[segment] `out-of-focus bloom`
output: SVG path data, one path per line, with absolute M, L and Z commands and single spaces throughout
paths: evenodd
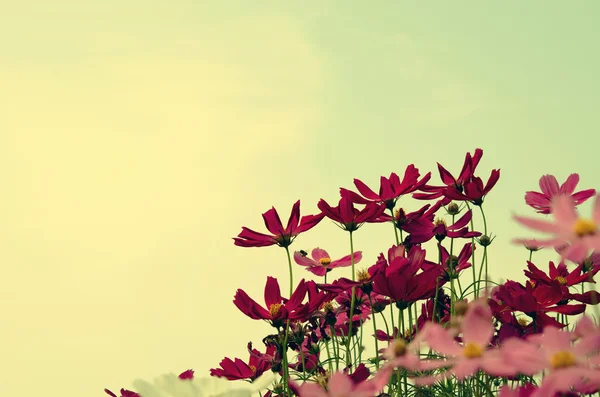
M 490 309 L 485 301 L 481 300 L 471 302 L 462 322 L 460 328 L 462 332 L 462 344 L 458 343 L 447 329 L 436 323 L 427 323 L 423 330 L 425 341 L 432 349 L 446 355 L 446 360 L 441 362 L 440 365 L 451 366 L 449 370 L 441 374 L 429 377 L 424 377 L 414 380 L 419 384 L 430 384 L 454 374 L 461 381 L 481 369 L 494 376 L 510 376 L 516 373 L 515 369 L 506 363 L 496 348 L 487 350 L 495 332 Z
M 325 200 L 321 199 L 318 204 L 318 207 L 325 216 L 338 223 L 340 228 L 350 232 L 354 231 L 361 227 L 366 222 L 384 222 L 378 218 L 385 212 L 385 205 L 372 202 L 367 203 L 363 209 L 359 210 L 354 207 L 353 203 L 349 197 L 343 196 L 340 200 L 337 207 L 331 207 Z
M 594 189 L 589 189 L 573 193 L 579 181 L 579 175 L 573 172 L 560 187 L 556 178 L 552 175 L 545 175 L 540 178 L 539 185 L 541 192 L 528 191 L 525 195 L 525 200 L 528 205 L 537 210 L 538 213 L 545 214 L 550 214 L 552 211 L 552 202 L 553 198 L 559 195 L 564 195 L 569 196 L 572 200 L 574 205 L 578 205 L 586 201 L 597 193 Z
M 412 164 L 406 168 L 404 176 L 401 182 L 397 174 L 391 173 L 389 178 L 381 176 L 379 194 L 376 193 L 365 184 L 358 179 L 354 179 L 354 183 L 356 187 L 361 195 L 346 189 L 340 187 L 340 195 L 349 197 L 354 202 L 360 204 L 366 204 L 370 202 L 380 203 L 384 203 L 388 209 L 393 209 L 398 198 L 403 195 L 414 192 L 422 187 L 431 178 L 431 173 L 427 173 L 421 180 L 418 180 L 420 174 L 417 168 Z
M 246 227 L 242 227 L 242 231 L 237 238 L 233 238 L 235 245 L 245 247 L 260 247 L 274 245 L 276 244 L 282 247 L 288 247 L 298 235 L 314 227 L 323 219 L 324 215 L 322 214 L 303 216 L 300 220 L 300 199 L 293 206 L 287 225 L 284 229 L 276 209 L 273 207 L 262 215 L 265 225 L 271 235 L 256 232 Z
M 298 389 L 300 397 L 372 397 L 382 389 L 387 383 L 391 374 L 391 369 L 384 367 L 377 372 L 373 378 L 360 382 L 356 382 L 352 377 L 341 372 L 335 372 L 329 378 L 326 384 L 326 389 L 320 384 L 309 382 L 302 384 Z
M 224 379 L 214 378 L 195 378 L 197 377 L 182 379 L 173 373 L 163 375 L 157 378 L 151 383 L 144 380 L 138 379 L 133 382 L 135 389 L 138 390 L 141 397 L 251 397 L 258 391 L 263 391 L 274 378 L 274 374 L 268 372 L 252 384 L 244 387 L 234 386 L 231 382 Z
M 307 292 L 307 287 L 305 281 L 301 280 L 299 284 L 288 301 L 281 296 L 279 285 L 277 279 L 269 276 L 266 281 L 264 296 L 266 308 L 262 307 L 242 290 L 238 289 L 235 295 L 233 303 L 245 314 L 252 319 L 259 319 L 271 321 L 272 325 L 279 328 L 285 320 L 295 320 L 304 319 L 308 314 L 309 310 L 308 306 L 301 304 Z
M 534 230 L 555 235 L 551 239 L 535 241 L 539 246 L 560 246 L 566 244 L 571 244 L 562 251 L 562 256 L 574 262 L 578 262 L 583 260 L 587 257 L 589 250 L 600 250 L 600 194 L 596 196 L 592 219 L 579 218 L 572 200 L 569 196 L 562 195 L 556 196 L 553 200 L 553 214 L 555 221 L 553 222 L 517 216 L 513 217 L 521 224 Z M 521 243 L 522 239 L 517 241 Z
M 592 367 L 589 359 L 591 355 L 596 355 L 600 346 L 600 334 L 596 333 L 583 337 L 573 345 L 574 336 L 571 332 L 563 331 L 553 327 L 547 327 L 542 335 L 536 337 L 527 342 L 516 340 L 507 341 L 505 347 L 511 347 L 503 350 L 503 355 L 517 366 L 519 371 L 524 374 L 531 375 L 547 369 L 543 382 L 534 396 L 551 396 L 558 392 L 567 392 L 574 386 L 582 384 L 584 380 L 600 386 L 600 371 Z
M 352 262 L 352 255 L 348 255 L 336 260 L 332 260 L 328 252 L 320 248 L 314 248 L 311 253 L 312 259 L 307 257 L 305 253 L 300 251 L 294 252 L 294 259 L 297 264 L 306 267 L 306 270 L 318 276 L 323 276 L 334 268 L 351 266 Z M 355 265 L 362 259 L 362 251 L 356 251 L 353 256 Z

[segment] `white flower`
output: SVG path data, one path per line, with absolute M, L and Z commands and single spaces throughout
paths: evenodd
M 154 379 L 153 383 L 140 379 L 133 380 L 133 389 L 142 397 L 251 397 L 260 390 L 264 390 L 275 376 L 269 371 L 251 384 L 246 384 L 238 381 L 234 382 L 222 378 L 210 377 L 187 379 L 181 379 L 173 373 L 162 375 Z

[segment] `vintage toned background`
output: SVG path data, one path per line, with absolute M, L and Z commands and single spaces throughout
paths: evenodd
M 274 205 L 286 222 L 293 201 L 302 199 L 301 213 L 315 213 L 318 198 L 337 201 L 339 186 L 351 187 L 354 176 L 376 186 L 380 177 L 414 162 L 423 173 L 436 170 L 436 160 L 457 173 L 466 152 L 481 146 L 485 153 L 478 172 L 487 180 L 491 168 L 501 168 L 501 179 L 485 205 L 491 232 L 499 236 L 491 247 L 492 276 L 498 279 L 521 276 L 527 252 L 509 242 L 512 237 L 528 235 L 509 218 L 513 213 L 534 214 L 523 202 L 524 191 L 537 189 L 538 178 L 545 173 L 556 174 L 561 183 L 571 171 L 581 173 L 581 188 L 600 187 L 598 152 L 599 33 L 595 24 L 600 2 L 528 1 L 425 3 L 386 1 L 374 5 L 356 1 L 301 2 L 199 1 L 38 0 L 2 3 L 0 22 L 0 340 L 0 396 L 103 396 L 102 388 L 130 387 L 133 380 L 192 368 L 203 376 L 225 356 L 246 358 L 246 342 L 258 344 L 270 328 L 239 313 L 231 301 L 238 286 L 260 300 L 267 274 L 278 277 L 287 292 L 287 265 L 281 248 L 235 248 L 231 239 L 245 226 L 264 231 L 260 214 Z M 349 252 L 347 237 L 327 220 L 295 241 L 293 249 L 325 248 L 336 258 Z M 355 246 L 364 251 L 366 266 L 393 242 L 390 225 L 367 225 L 356 233 Z M 535 256 L 543 267 L 553 255 L 548 251 Z M 412 211 L 420 205 L 406 198 L 400 203 Z M 296 266 L 295 280 L 310 274 Z

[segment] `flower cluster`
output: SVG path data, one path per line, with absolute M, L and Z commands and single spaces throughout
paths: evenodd
M 261 303 L 239 288 L 232 303 L 249 319 L 265 321 L 269 330 L 258 349 L 248 343 L 248 359 L 225 358 L 209 374 L 232 381 L 241 380 L 255 384 L 264 374 L 275 373 L 277 379 L 263 396 L 344 397 L 461 395 L 466 396 L 551 396 L 588 394 L 600 390 L 600 328 L 584 313 L 589 306 L 597 308 L 600 296 L 593 288 L 595 276 L 600 269 L 600 197 L 593 188 L 574 193 L 580 177 L 573 173 L 562 186 L 549 174 L 540 179 L 541 192 L 526 192 L 526 203 L 541 214 L 553 216 L 553 221 L 514 215 L 514 219 L 523 226 L 552 235 L 546 239 L 515 239 L 530 252 L 524 263 L 525 282 L 509 280 L 499 284 L 488 279 L 488 252 L 495 238 L 488 229 L 484 208 L 487 197 L 499 180 L 501 170 L 493 169 L 486 183 L 475 172 L 484 152 L 480 149 L 467 154 L 457 178 L 438 162 L 440 185 L 430 185 L 431 172 L 423 176 L 413 164 L 406 167 L 402 178 L 396 173 L 381 177 L 378 192 L 355 178 L 357 192 L 340 187 L 340 200 L 335 206 L 322 199 L 317 203 L 318 213 L 300 217 L 300 201 L 295 202 L 285 229 L 274 207 L 262 215 L 268 235 L 245 227 L 233 242 L 240 247 L 262 247 L 274 245 L 284 248 L 289 272 L 289 293 L 282 293 L 278 279 L 267 277 Z M 351 251 L 332 257 L 324 248 L 289 250 L 296 238 L 319 224 L 326 217 L 346 233 Z M 393 229 L 393 243 L 361 269 L 356 266 L 368 260 L 361 250 L 355 250 L 353 237 L 367 224 L 389 223 Z M 544 265 L 533 262 L 533 253 L 545 247 L 555 248 L 559 258 Z M 580 218 L 575 207 L 595 196 L 592 217 Z M 407 197 L 433 201 L 414 211 L 407 210 Z M 294 283 L 294 263 L 310 273 L 298 283 Z M 350 267 L 351 278 L 330 276 L 340 267 Z M 137 393 L 121 390 L 122 397 L 137 397 Z M 142 392 L 141 397 L 152 397 L 151 392 Z M 475 231 L 476 220 L 483 227 Z

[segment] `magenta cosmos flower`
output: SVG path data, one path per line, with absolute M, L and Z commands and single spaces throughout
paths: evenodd
M 340 224 L 342 229 L 351 232 L 356 230 L 366 222 L 384 222 L 378 218 L 385 212 L 385 205 L 369 202 L 361 211 L 355 208 L 350 198 L 344 195 L 340 200 L 337 207 L 331 207 L 325 200 L 321 199 L 318 204 L 318 207 L 326 217 Z
M 586 219 L 578 217 L 573 201 L 569 196 L 559 195 L 552 200 L 552 211 L 555 221 L 553 222 L 516 216 L 513 218 L 523 225 L 530 228 L 544 233 L 553 234 L 553 238 L 546 240 L 537 240 L 536 243 L 543 246 L 561 246 L 567 244 L 571 244 L 560 253 L 563 257 L 574 262 L 580 262 L 586 258 L 590 250 L 600 250 L 600 195 L 597 195 L 595 200 L 592 219 Z M 522 239 L 514 241 L 522 242 Z
M 443 196 L 447 198 L 447 193 L 451 191 L 462 194 L 464 190 L 464 186 L 473 176 L 476 168 L 483 154 L 482 149 L 476 149 L 472 157 L 470 153 L 466 154 L 462 169 L 457 179 L 439 163 L 437 163 L 440 177 L 445 186 L 432 186 L 426 185 L 422 186 L 420 190 L 428 193 L 417 193 L 413 194 L 413 198 L 426 200 L 438 198 Z
M 128 390 L 122 388 L 120 391 L 120 397 L 141 397 L 138 393 Z M 106 393 L 112 397 L 116 397 L 118 396 L 108 389 L 104 389 L 105 393 Z
M 304 320 L 309 311 L 309 307 L 302 304 L 307 292 L 307 287 L 305 281 L 301 280 L 299 284 L 288 301 L 281 296 L 280 289 L 277 279 L 269 276 L 265 286 L 264 297 L 266 308 L 260 305 L 246 294 L 242 289 L 237 290 L 233 302 L 239 310 L 252 319 L 260 319 L 270 321 L 274 327 L 278 327 L 282 326 L 285 320 Z
M 306 270 L 318 276 L 323 276 L 334 268 L 351 266 L 352 262 L 352 255 L 347 255 L 339 259 L 332 261 L 328 252 L 320 248 L 316 248 L 312 250 L 311 255 L 312 259 L 307 257 L 306 253 L 302 251 L 296 251 L 294 254 L 294 259 L 297 264 L 306 267 Z M 353 256 L 355 265 L 362 259 L 362 255 L 361 251 L 356 251 Z
M 266 227 L 271 235 L 256 232 L 246 227 L 242 227 L 242 231 L 237 238 L 233 238 L 235 245 L 245 247 L 260 247 L 274 245 L 276 244 L 282 247 L 288 247 L 293 241 L 297 235 L 310 229 L 317 225 L 323 218 L 324 214 L 310 215 L 303 216 L 300 220 L 300 199 L 293 206 L 287 225 L 284 229 L 281 221 L 277 212 L 273 207 L 262 215 Z
M 250 342 L 248 348 L 250 355 L 249 359 L 247 363 L 238 358 L 232 359 L 225 357 L 219 364 L 221 368 L 216 368 L 210 369 L 210 375 L 214 377 L 223 377 L 229 380 L 241 380 L 245 379 L 253 381 L 259 377 L 265 372 L 271 368 L 271 362 L 264 357 L 272 357 L 275 353 L 276 347 L 273 345 L 268 346 L 266 352 L 264 354 L 253 348 Z M 181 379 L 187 379 L 180 376 Z
M 528 191 L 525 195 L 525 200 L 528 205 L 537 210 L 538 213 L 545 214 L 551 214 L 552 199 L 559 195 L 565 195 L 570 196 L 574 204 L 578 205 L 586 201 L 597 193 L 594 189 L 588 189 L 573 193 L 579 181 L 579 175 L 573 172 L 560 187 L 556 178 L 552 175 L 545 175 L 540 178 L 539 185 L 541 192 Z
M 340 195 L 349 197 L 354 202 L 360 204 L 366 204 L 370 202 L 379 203 L 384 203 L 389 210 L 393 209 L 398 198 L 403 195 L 414 192 L 422 187 L 431 178 L 431 173 L 427 173 L 424 177 L 419 180 L 420 173 L 413 163 L 406 168 L 402 181 L 397 174 L 391 173 L 389 179 L 381 175 L 379 193 L 376 193 L 364 183 L 358 179 L 354 179 L 354 184 L 361 195 L 346 189 L 340 187 Z

